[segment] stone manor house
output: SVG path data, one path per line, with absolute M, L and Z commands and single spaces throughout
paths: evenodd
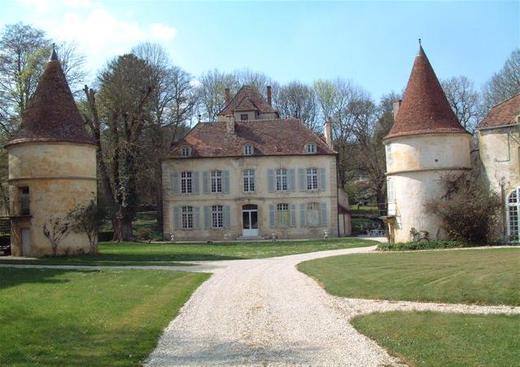
M 297 119 L 281 119 L 278 112 L 273 109 L 271 102 L 271 88 L 267 87 L 267 100 L 253 86 L 243 86 L 232 99 L 226 90 L 226 103 L 215 122 L 200 122 L 180 141 L 174 145 L 168 158 L 162 162 L 163 182 L 164 237 L 182 240 L 209 240 L 275 238 L 317 238 L 350 235 L 350 216 L 346 194 L 338 187 L 336 159 L 337 155 L 332 146 L 331 122 L 324 123 L 325 138 L 318 136 Z

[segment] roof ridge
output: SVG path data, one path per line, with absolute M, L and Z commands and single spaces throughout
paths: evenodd
M 491 106 L 490 109 L 497 107 L 509 101 L 514 98 L 519 97 L 520 97 L 520 92 L 516 94 L 501 101 L 496 104 Z

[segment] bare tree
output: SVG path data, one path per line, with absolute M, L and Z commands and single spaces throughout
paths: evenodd
M 313 89 L 307 85 L 297 81 L 294 81 L 286 85 L 280 87 L 274 102 L 276 107 L 282 116 L 300 119 L 304 122 L 306 126 L 315 131 L 321 131 L 323 122 L 318 122 L 317 118 L 318 108 L 316 95 Z
M 51 244 L 53 255 L 56 256 L 58 247 L 60 242 L 67 236 L 71 228 L 71 224 L 68 218 L 64 218 L 56 216 L 51 216 L 48 220 L 43 226 L 43 233 L 47 238 Z
M 473 133 L 482 115 L 482 110 L 480 94 L 476 90 L 472 81 L 470 81 L 466 76 L 459 76 L 441 81 L 441 84 L 452 109 L 463 127 Z
M 87 205 L 75 207 L 69 214 L 70 227 L 73 232 L 80 233 L 85 233 L 87 236 L 89 241 L 90 253 L 93 254 L 97 253 L 97 237 L 98 231 L 103 219 L 103 215 L 99 210 L 95 201 L 91 200 Z
M 214 121 L 219 111 L 224 107 L 225 101 L 225 92 L 226 88 L 230 89 L 232 93 L 236 93 L 241 85 L 234 74 L 217 71 L 217 68 L 202 75 L 199 81 L 198 89 L 199 109 L 200 114 L 209 121 Z
M 486 108 L 489 108 L 515 95 L 520 93 L 520 48 L 516 48 L 511 54 L 500 71 L 494 74 L 490 80 L 485 85 L 483 94 Z

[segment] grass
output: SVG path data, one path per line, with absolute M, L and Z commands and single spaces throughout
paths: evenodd
M 154 348 L 162 331 L 193 292 L 209 276 L 205 274 L 164 271 L 73 271 L 42 269 L 14 269 L 0 268 L 0 366 L 138 366 Z
M 326 250 L 368 246 L 374 246 L 376 242 L 349 238 L 351 239 L 338 239 L 303 241 L 251 242 L 200 244 L 150 244 L 126 242 L 122 243 L 99 243 L 99 254 L 95 256 L 57 257 L 47 257 L 34 260 L 24 260 L 0 259 L 0 263 L 15 263 L 78 265 L 179 265 L 174 262 L 184 261 L 221 260 L 263 258 Z
M 445 367 L 468 366 L 510 367 L 520 365 L 520 338 L 518 337 L 520 328 L 520 315 L 511 316 L 503 315 L 473 315 L 447 314 L 427 312 L 390 312 L 372 314 L 355 318 L 352 322 L 356 329 L 373 339 L 392 354 L 400 357 L 411 366 Z
M 457 250 L 399 253 L 364 254 L 332 257 L 304 262 L 298 265 L 298 269 L 318 280 L 330 294 L 344 297 L 397 300 L 498 305 L 502 304 L 520 306 L 520 248 L 505 249 Z

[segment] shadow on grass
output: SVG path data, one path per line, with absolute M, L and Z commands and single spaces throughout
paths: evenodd
M 76 272 L 87 273 L 96 272 L 96 270 L 76 270 L 54 269 L 38 269 L 30 268 L 32 269 L 12 268 L 0 268 L 0 290 L 3 289 L 29 283 L 38 284 L 61 284 L 70 282 L 66 279 L 57 279 L 56 277 L 72 271 Z

